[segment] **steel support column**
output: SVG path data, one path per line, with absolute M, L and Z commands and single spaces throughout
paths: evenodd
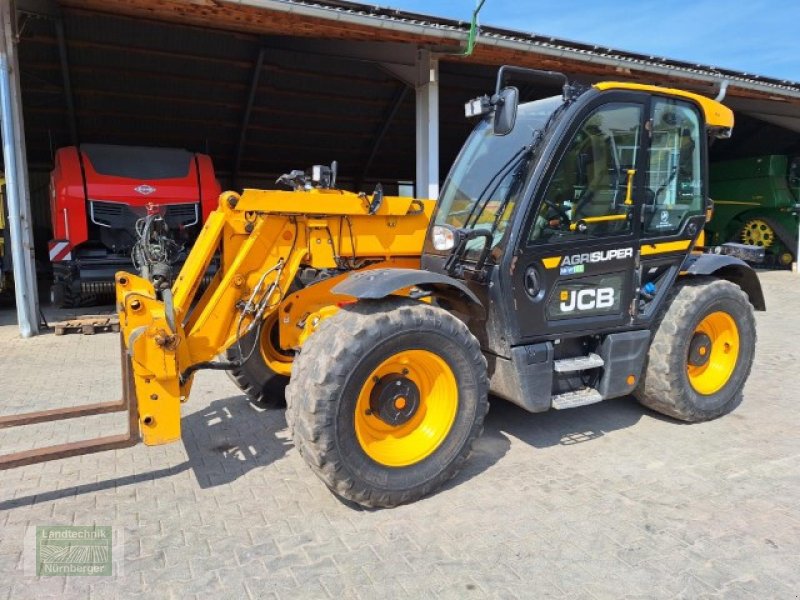
M 419 50 L 417 64 L 416 107 L 416 174 L 415 193 L 416 197 L 422 199 L 426 198 L 437 199 L 439 192 L 439 76 L 438 61 L 429 50 Z
M 371 145 L 368 157 L 364 163 L 361 175 L 356 183 L 356 191 L 360 190 L 362 185 L 368 174 L 374 160 L 385 136 L 393 122 L 396 115 L 407 95 L 410 88 L 406 84 L 402 83 L 392 100 L 388 109 L 382 120 Z
M 63 17 L 59 14 L 55 19 L 54 23 L 58 45 L 60 65 L 67 109 L 68 126 L 70 132 L 71 144 L 77 146 L 79 142 L 76 113 L 69 69 L 68 51 L 66 43 L 66 38 L 64 30 Z
M 246 142 L 246 136 L 249 123 L 260 80 L 266 49 L 261 47 L 258 53 L 252 74 L 249 92 L 247 100 L 242 116 L 242 121 L 240 127 L 240 131 L 235 151 L 234 165 L 232 171 L 232 181 L 234 189 L 239 187 L 239 173 L 244 150 Z
M 0 123 L 2 135 L 11 243 L 11 248 L 18 323 L 22 337 L 29 337 L 38 333 L 38 297 L 33 245 L 32 225 L 26 155 L 16 43 L 16 19 L 10 2 L 0 2 Z

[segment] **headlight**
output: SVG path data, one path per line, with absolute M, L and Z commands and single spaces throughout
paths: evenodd
M 435 249 L 440 251 L 452 249 L 455 245 L 455 233 L 453 229 L 443 226 L 437 225 L 432 228 L 432 240 Z

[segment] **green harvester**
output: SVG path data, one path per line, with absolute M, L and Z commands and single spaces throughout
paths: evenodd
M 769 155 L 756 157 L 718 162 L 711 165 L 710 174 L 710 190 L 714 203 L 714 216 L 706 225 L 707 243 L 713 245 L 729 242 L 738 242 L 764 248 L 766 265 L 787 267 L 797 260 L 798 232 L 798 209 L 800 205 L 800 156 Z

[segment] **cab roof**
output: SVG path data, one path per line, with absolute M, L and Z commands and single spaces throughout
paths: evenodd
M 728 130 L 733 129 L 734 119 L 733 111 L 719 102 L 702 95 L 680 89 L 634 83 L 609 81 L 598 83 L 592 86 L 601 91 L 616 89 L 623 90 L 631 90 L 684 98 L 692 100 L 700 106 L 703 111 L 707 127 Z

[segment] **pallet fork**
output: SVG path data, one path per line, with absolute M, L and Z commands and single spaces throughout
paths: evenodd
M 122 365 L 123 394 L 122 400 L 40 411 L 0 417 L 0 429 L 64 420 L 86 416 L 127 411 L 128 433 L 106 436 L 12 453 L 0 456 L 0 469 L 8 469 L 58 459 L 135 446 L 140 440 L 139 422 L 136 397 L 133 380 L 130 371 L 130 359 L 125 356 L 124 343 L 121 338 L 123 356 Z

